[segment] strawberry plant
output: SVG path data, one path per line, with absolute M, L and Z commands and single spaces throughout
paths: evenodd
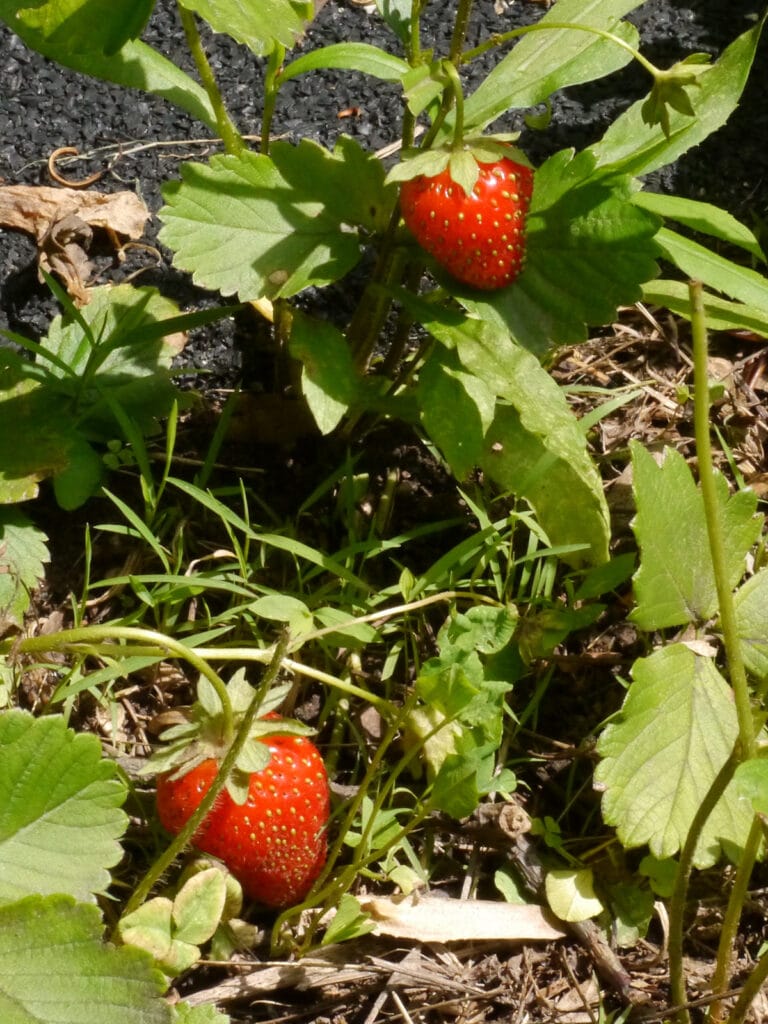
M 179 13 L 199 76 L 200 85 L 138 38 L 154 4 L 118 5 L 96 32 L 84 4 L 29 7 L 5 0 L 0 13 L 29 45 L 77 70 L 158 93 L 192 113 L 222 137 L 226 152 L 204 163 L 188 162 L 164 191 L 161 239 L 174 253 L 174 263 L 202 286 L 253 304 L 274 323 L 275 336 L 299 365 L 302 393 L 320 431 L 352 436 L 367 414 L 401 417 L 422 427 L 460 478 L 478 465 L 491 481 L 530 502 L 553 543 L 564 547 L 572 564 L 601 562 L 607 556 L 608 518 L 600 481 L 567 404 L 541 365 L 553 348 L 585 339 L 587 326 L 611 321 L 618 305 L 665 294 L 675 307 L 685 307 L 676 283 L 656 280 L 661 255 L 729 297 L 711 299 L 711 316 L 735 326 L 763 318 L 768 304 L 761 275 L 709 259 L 706 249 L 663 226 L 663 217 L 747 241 L 746 229 L 700 205 L 645 196 L 641 178 L 677 158 L 720 126 L 739 100 L 763 24 L 741 35 L 714 63 L 697 54 L 663 70 L 637 50 L 637 31 L 623 16 L 637 5 L 627 0 L 560 0 L 534 24 L 499 34 L 468 50 L 465 41 L 472 0 L 458 0 L 449 52 L 436 55 L 419 41 L 424 2 L 378 6 L 398 54 L 363 43 L 339 43 L 287 59 L 313 12 L 310 3 L 179 3 Z M 404 189 L 406 222 L 412 221 L 413 182 L 447 174 L 457 195 L 471 196 L 483 165 L 497 160 L 514 135 L 486 131 L 500 116 L 545 102 L 554 91 L 611 74 L 634 57 L 651 76 L 651 93 L 619 116 L 603 137 L 580 152 L 562 149 L 537 169 L 525 231 L 526 268 L 489 292 L 475 275 L 463 285 L 424 254 L 400 224 L 400 189 Z M 403 87 L 402 160 L 391 167 L 344 135 L 331 150 L 305 139 L 295 144 L 271 139 L 278 97 L 288 82 L 322 68 L 351 69 Z M 250 151 L 227 112 L 199 37 L 197 15 L 265 60 L 261 148 Z M 297 295 L 347 279 L 368 249 L 376 265 L 347 324 L 330 324 L 299 307 Z M 500 55 L 490 74 L 466 97 L 462 73 L 491 50 Z M 425 264 L 434 276 L 423 288 Z

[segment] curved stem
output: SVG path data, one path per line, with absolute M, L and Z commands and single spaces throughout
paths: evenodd
M 754 820 L 735 874 L 733 885 L 722 923 L 716 963 L 711 986 L 712 994 L 716 996 L 724 995 L 727 990 L 734 946 L 753 868 L 761 846 L 763 830 L 760 818 L 756 816 Z M 709 1024 L 718 1024 L 723 1018 L 724 1007 L 720 1000 L 712 1003 L 709 1014 Z
M 223 722 L 225 739 L 230 740 L 234 734 L 233 717 L 228 691 L 224 682 L 211 666 L 203 653 L 157 631 L 138 627 L 107 625 L 95 625 L 75 628 L 51 634 L 26 638 L 16 643 L 13 648 L 14 652 L 44 654 L 49 651 L 87 648 L 86 653 L 113 655 L 126 652 L 113 642 L 117 640 L 133 641 L 141 645 L 140 650 L 132 653 L 152 654 L 154 650 L 162 656 L 172 656 L 186 661 L 212 684 L 222 705 Z
M 737 762 L 745 761 L 755 755 L 755 730 L 750 693 L 739 640 L 734 601 L 729 579 L 724 542 L 724 531 L 711 450 L 708 375 L 708 343 L 701 281 L 691 281 L 689 285 L 694 365 L 694 423 L 700 483 L 718 599 L 720 621 L 730 680 L 733 690 L 738 723 L 738 739 L 734 752 Z M 739 863 L 722 926 L 712 989 L 716 996 L 726 991 L 732 954 L 745 895 L 760 845 L 762 830 L 759 819 L 755 818 Z M 716 1001 L 711 1008 L 709 1019 L 712 1024 L 722 1019 L 722 1004 Z
M 244 148 L 244 143 L 228 114 L 219 87 L 205 53 L 197 27 L 194 14 L 177 2 L 177 8 L 187 42 L 202 84 L 208 96 L 215 115 L 218 130 L 227 152 L 231 154 L 239 154 Z
M 694 422 L 699 475 L 718 600 L 719 614 L 730 680 L 734 691 L 741 747 L 742 760 L 750 759 L 755 754 L 755 732 L 749 688 L 739 639 L 734 600 L 729 578 L 724 541 L 725 532 L 722 520 L 711 447 L 708 378 L 708 345 L 702 286 L 701 282 L 692 281 L 689 286 L 692 313 L 691 317 L 694 365 Z
M 453 149 L 459 149 L 463 145 L 464 125 L 464 97 L 460 77 L 455 65 L 450 60 L 443 63 L 443 69 L 449 81 L 451 94 L 455 108 L 455 120 L 453 130 Z

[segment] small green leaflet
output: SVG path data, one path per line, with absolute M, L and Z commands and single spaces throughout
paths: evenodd
M 29 606 L 31 593 L 38 586 L 44 575 L 44 566 L 49 558 L 46 536 L 17 507 L 0 505 L 0 632 L 9 625 L 21 625 L 24 614 Z
M 636 607 L 631 614 L 632 620 L 645 631 L 705 621 L 717 612 L 718 603 L 702 497 L 683 456 L 671 449 L 666 449 L 660 466 L 639 442 L 630 442 L 637 512 L 633 525 L 641 553 L 640 567 L 634 579 Z M 746 569 L 746 555 L 759 536 L 763 519 L 755 515 L 757 499 L 753 491 L 741 491 L 729 497 L 727 481 L 718 474 L 717 489 L 729 579 L 732 587 L 736 586 Z
M 738 635 L 741 646 L 742 654 L 747 670 L 762 681 L 768 678 L 768 570 L 763 569 L 750 578 L 737 590 L 734 599 Z
M 632 682 L 619 716 L 605 728 L 596 748 L 603 759 L 595 771 L 595 783 L 604 792 L 602 803 L 605 822 L 615 826 L 622 844 L 630 849 L 647 843 L 657 859 L 675 856 L 684 842 L 694 816 L 717 773 L 730 755 L 739 729 L 731 690 L 710 659 L 698 656 L 683 644 L 672 644 L 635 663 Z M 709 867 L 717 861 L 724 843 L 738 848 L 744 843 L 752 821 L 751 808 L 731 785 L 708 819 L 694 856 L 697 867 Z

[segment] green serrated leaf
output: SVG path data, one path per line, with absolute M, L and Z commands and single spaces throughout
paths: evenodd
M 515 344 L 502 324 L 492 317 L 447 318 L 439 311 L 422 310 L 418 312 L 425 328 L 445 345 L 455 349 L 464 368 L 487 386 L 498 396 L 493 422 L 484 435 L 480 464 L 486 473 L 506 490 L 525 497 L 533 506 L 553 545 L 582 548 L 564 556 L 573 565 L 606 561 L 609 530 L 607 508 L 599 475 L 587 452 L 585 438 L 559 387 L 531 353 Z M 436 444 L 451 446 L 456 427 L 448 421 L 429 423 Z
M 173 936 L 178 941 L 198 946 L 208 941 L 214 934 L 221 921 L 226 897 L 226 881 L 224 872 L 218 868 L 213 867 L 197 873 L 188 878 L 174 899 L 172 913 L 174 929 Z
M 272 157 L 246 152 L 239 156 L 221 155 L 212 157 L 209 164 L 187 163 L 182 166 L 182 181 L 169 183 L 162 189 L 166 204 L 160 215 L 164 223 L 160 239 L 174 251 L 174 265 L 191 272 L 196 283 L 227 295 L 238 294 L 243 301 L 267 297 L 292 296 L 310 285 L 329 284 L 346 274 L 360 258 L 359 242 L 356 233 L 342 230 L 359 209 L 357 185 L 347 179 L 347 168 L 328 155 L 329 162 L 339 171 L 315 178 L 316 163 L 291 185 L 274 162 L 281 158 L 282 169 L 293 175 L 298 169 L 294 155 L 287 157 L 288 144 L 275 143 Z M 373 218 L 380 206 L 381 192 L 377 194 Z M 304 143 L 307 155 L 314 144 Z
M 98 739 L 93 734 L 76 734 L 57 716 L 36 719 L 23 711 L 11 710 L 0 715 L 0 901 L 8 901 L 34 893 L 68 893 L 84 901 L 93 901 L 93 894 L 104 892 L 111 881 L 108 869 L 119 861 L 123 853 L 119 842 L 128 820 L 120 808 L 127 793 L 113 762 L 103 759 Z
M 763 569 L 746 581 L 735 593 L 734 600 L 738 636 L 745 665 L 748 671 L 761 680 L 768 678 L 768 570 Z
M 621 842 L 630 849 L 647 843 L 656 859 L 673 857 L 684 843 L 693 818 L 713 780 L 732 751 L 738 728 L 732 692 L 710 659 L 696 655 L 684 644 L 672 644 L 634 663 L 632 682 L 619 717 L 605 728 L 597 747 L 602 759 L 595 772 L 596 783 L 604 793 L 602 801 L 604 820 L 616 827 Z M 707 821 L 694 856 L 697 867 L 709 867 L 717 861 L 723 844 L 743 845 L 752 821 L 751 810 L 731 785 Z
M 466 613 L 455 613 L 447 621 L 439 633 L 439 642 L 442 648 L 460 651 L 475 651 L 482 655 L 496 654 L 505 648 L 512 638 L 519 620 L 516 609 L 510 606 L 500 607 L 478 605 L 471 608 Z
M 18 508 L 0 506 L 0 623 L 7 625 L 20 625 L 30 602 L 31 595 L 43 578 L 45 564 L 49 559 L 47 536 L 26 517 Z
M 46 897 L 31 897 L 0 907 L 0 1011 L 4 1024 L 127 1024 L 171 1024 L 171 1009 L 164 997 L 166 982 L 148 954 L 131 946 L 114 946 L 103 943 L 103 921 L 98 907 L 79 903 L 64 894 Z
M 181 6 L 198 14 L 217 32 L 225 33 L 258 55 L 265 55 L 272 51 L 276 42 L 288 48 L 293 46 L 306 27 L 306 23 L 312 16 L 312 4 L 295 0 L 181 0 Z
M 718 603 L 702 497 L 683 456 L 671 449 L 665 450 L 663 464 L 658 465 L 651 454 L 638 442 L 630 442 L 637 510 L 633 526 L 641 552 L 640 567 L 634 580 L 636 603 L 631 618 L 645 631 L 706 620 L 716 614 Z M 752 491 L 741 491 L 729 497 L 726 479 L 718 474 L 717 490 L 730 586 L 735 587 L 745 572 L 747 554 L 759 536 L 762 520 L 755 515 L 757 499 Z
M 486 382 L 463 368 L 457 354 L 441 346 L 435 346 L 420 371 L 418 387 L 422 420 L 430 436 L 438 442 L 444 455 L 458 479 L 464 478 L 481 461 L 484 448 L 484 438 L 493 420 L 496 404 L 496 395 Z
M 350 348 L 345 336 L 332 324 L 309 317 L 297 311 L 293 314 L 289 344 L 290 354 L 302 363 L 302 392 L 318 427 L 324 435 L 332 432 L 352 405 L 361 400 L 364 393 L 360 376 L 355 367 Z

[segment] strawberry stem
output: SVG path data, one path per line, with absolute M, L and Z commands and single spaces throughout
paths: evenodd
M 204 50 L 193 12 L 178 2 L 177 7 L 188 46 L 202 84 L 207 94 L 215 115 L 218 130 L 227 152 L 236 155 L 242 152 L 244 148 L 242 137 L 235 127 L 227 111 L 213 72 Z

